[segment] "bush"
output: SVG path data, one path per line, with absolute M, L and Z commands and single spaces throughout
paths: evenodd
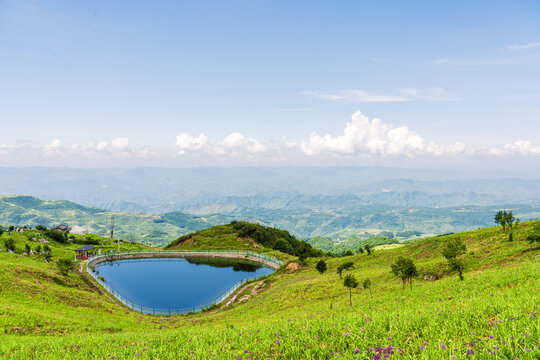
M 68 274 L 71 269 L 74 262 L 71 258 L 62 258 L 57 261 L 57 266 L 60 272 L 64 275 L 68 275 Z
M 9 238 L 4 240 L 4 245 L 7 251 L 11 250 L 11 251 L 15 252 L 16 249 L 15 244 L 13 239 Z
M 46 230 L 48 231 L 44 231 L 45 236 L 46 236 L 52 240 L 59 243 L 65 243 L 68 241 L 67 240 L 63 233 L 57 231 L 51 230 Z
M 540 221 L 537 221 L 533 227 L 532 231 L 529 233 L 526 239 L 530 244 L 536 243 L 540 243 Z
M 322 274 L 327 270 L 327 266 L 325 261 L 324 260 L 320 260 L 316 265 L 316 268 L 319 273 Z
M 25 252 L 29 255 L 30 255 L 31 249 L 30 245 L 27 243 L 25 245 Z

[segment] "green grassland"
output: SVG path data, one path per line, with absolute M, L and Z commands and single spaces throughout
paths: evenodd
M 155 316 L 138 314 L 120 306 L 97 288 L 76 264 L 68 276 L 60 275 L 54 261 L 64 256 L 71 256 L 76 245 L 51 243 L 53 259 L 48 264 L 40 257 L 0 252 L 0 358 L 21 359 L 210 359 L 395 359 L 540 359 L 540 248 L 525 241 L 533 223 L 521 223 L 514 232 L 514 241 L 508 242 L 508 234 L 497 227 L 421 240 L 401 247 L 345 257 L 325 257 L 329 270 L 319 275 L 314 266 L 321 258 L 309 258 L 297 270 L 291 271 L 282 268 L 264 281 L 263 290 L 244 303 L 204 313 L 175 316 Z M 193 238 L 201 249 L 230 247 L 263 251 L 251 242 L 238 240 L 224 228 L 216 227 Z M 467 244 L 465 280 L 461 281 L 448 270 L 441 251 L 445 243 L 454 238 L 461 238 Z M 414 259 L 421 276 L 405 289 L 390 271 L 390 264 L 401 256 Z M 336 273 L 337 267 L 345 261 L 354 261 L 354 268 L 344 273 L 355 275 L 361 282 L 368 277 L 373 282 L 371 293 L 360 286 L 352 291 L 352 308 L 349 304 L 349 293 Z M 35 245 L 25 234 L 10 235 L 19 250 L 28 242 L 34 249 Z M 143 248 L 141 244 L 121 244 L 127 248 Z M 440 278 L 435 281 L 422 280 L 427 277 Z M 10 237 L 5 232 L 0 240 Z

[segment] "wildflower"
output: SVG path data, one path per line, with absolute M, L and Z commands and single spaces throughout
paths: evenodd
M 492 335 L 487 336 L 491 339 L 492 339 L 495 337 Z
M 392 337 L 388 337 L 387 340 L 392 340 Z
M 356 348 L 354 351 L 354 353 L 355 355 L 360 352 L 360 349 Z
M 474 350 L 473 349 L 469 349 L 468 351 L 467 349 L 467 355 L 474 355 Z
M 441 349 L 446 350 L 447 348 L 447 346 L 443 344 L 441 345 Z

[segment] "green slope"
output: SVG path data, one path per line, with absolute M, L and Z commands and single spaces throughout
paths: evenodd
M 0 252 L 0 334 L 4 333 L 0 346 L 0 358 L 27 359 L 87 358 L 148 359 L 208 358 L 227 359 L 331 359 L 339 357 L 347 359 L 372 359 L 391 350 L 388 359 L 441 359 L 445 358 L 536 359 L 540 358 L 540 298 L 539 247 L 523 241 L 532 228 L 531 222 L 520 224 L 515 231 L 513 243 L 498 227 L 422 240 L 399 248 L 343 258 L 326 258 L 329 270 L 321 275 L 314 268 L 317 258 L 308 259 L 306 265 L 291 273 L 281 270 L 271 276 L 261 292 L 243 303 L 215 312 L 173 317 L 156 317 L 134 313 L 118 306 L 85 280 L 84 275 L 71 274 L 65 279 L 58 274 L 53 263 L 46 263 L 38 258 Z M 449 273 L 440 252 L 445 243 L 452 238 L 459 238 L 466 242 L 468 249 L 464 257 L 467 267 L 464 281 Z M 410 289 L 403 290 L 399 281 L 391 275 L 389 265 L 404 254 L 414 260 L 421 274 Z M 349 294 L 336 273 L 336 268 L 345 261 L 355 262 L 350 272 L 360 280 L 371 278 L 373 294 L 361 288 L 353 289 L 353 308 L 349 306 Z M 53 244 L 53 260 L 70 251 L 70 245 Z M 26 235 L 14 234 L 18 249 L 28 240 Z M 440 276 L 438 281 L 424 281 L 424 276 Z M 53 277 L 60 277 L 67 285 L 55 283 Z

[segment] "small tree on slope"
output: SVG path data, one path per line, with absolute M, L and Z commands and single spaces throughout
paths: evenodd
M 402 280 L 403 286 L 403 290 L 408 280 L 412 291 L 412 278 L 417 277 L 419 274 L 417 269 L 415 265 L 411 259 L 400 257 L 395 263 L 391 265 L 392 272 L 398 277 Z
M 347 274 L 344 279 L 344 286 L 348 288 L 349 288 L 350 300 L 350 305 L 352 308 L 352 289 L 357 287 L 359 283 L 358 282 L 355 276 L 351 274 Z

